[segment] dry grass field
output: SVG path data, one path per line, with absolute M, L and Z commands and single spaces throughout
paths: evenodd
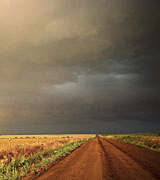
M 0 180 L 6 180 L 10 179 L 11 180 L 18 179 L 30 173 L 36 174 L 43 169 L 46 169 L 48 164 L 53 162 L 69 154 L 75 149 L 85 142 L 90 138 L 94 137 L 94 135 L 84 134 L 86 135 L 78 134 L 68 134 L 66 135 L 1 135 L 0 138 Z
M 0 138 L 0 152 L 3 151 L 13 151 L 17 149 L 17 148 L 21 148 L 25 149 L 26 148 L 35 146 L 39 145 L 43 145 L 43 146 L 52 148 L 61 146 L 62 145 L 73 142 L 78 141 L 91 137 L 93 135 L 85 134 L 69 134 L 65 135 L 61 134 L 62 135 L 1 135 Z

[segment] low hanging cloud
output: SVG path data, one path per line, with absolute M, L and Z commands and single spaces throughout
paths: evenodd
M 159 115 L 160 102 L 159 89 L 160 91 L 159 70 L 159 55 L 160 29 L 159 20 L 160 16 L 158 7 L 160 1 L 151 2 L 150 0 L 140 1 L 134 0 L 121 2 L 116 0 L 92 0 L 87 1 L 63 0 L 37 0 L 33 1 L 15 0 L 1 0 L 0 5 L 0 83 L 0 124 L 2 133 L 55 133 L 86 132 L 119 132 L 124 132 L 134 131 L 132 127 L 138 131 L 145 131 L 144 127 L 150 131 L 157 131 L 156 127 L 159 123 L 160 113 Z M 26 127 L 32 131 L 27 131 Z

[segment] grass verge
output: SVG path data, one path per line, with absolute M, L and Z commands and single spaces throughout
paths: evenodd
M 160 152 L 160 137 L 159 133 L 154 133 L 156 134 L 132 134 L 116 135 L 106 135 L 102 136 L 108 139 L 115 140 L 122 142 L 133 144 L 153 151 Z
M 47 170 L 47 164 L 55 161 L 60 158 L 68 155 L 82 144 L 89 140 L 90 138 L 83 141 L 72 142 L 72 143 L 59 147 L 56 149 L 46 150 L 33 156 L 25 157 L 26 156 L 21 156 L 21 157 L 17 159 L 13 157 L 9 162 L 8 159 L 4 159 L 0 160 L 0 180 L 15 180 L 25 176 L 28 174 L 39 174 L 39 172 L 43 170 Z

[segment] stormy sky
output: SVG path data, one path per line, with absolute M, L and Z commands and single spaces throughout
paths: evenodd
M 160 4 L 159 0 L 81 0 L 0 0 L 0 134 L 15 134 L 82 133 L 118 133 L 141 132 L 160 132 L 160 10 L 159 12 Z

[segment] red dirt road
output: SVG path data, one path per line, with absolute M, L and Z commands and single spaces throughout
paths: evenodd
M 70 155 L 51 168 L 42 175 L 36 178 L 38 180 L 151 180 L 160 179 L 160 153 L 151 151 L 143 148 L 138 147 L 134 145 L 128 144 L 106 139 L 100 138 L 95 138 L 84 144 Z

